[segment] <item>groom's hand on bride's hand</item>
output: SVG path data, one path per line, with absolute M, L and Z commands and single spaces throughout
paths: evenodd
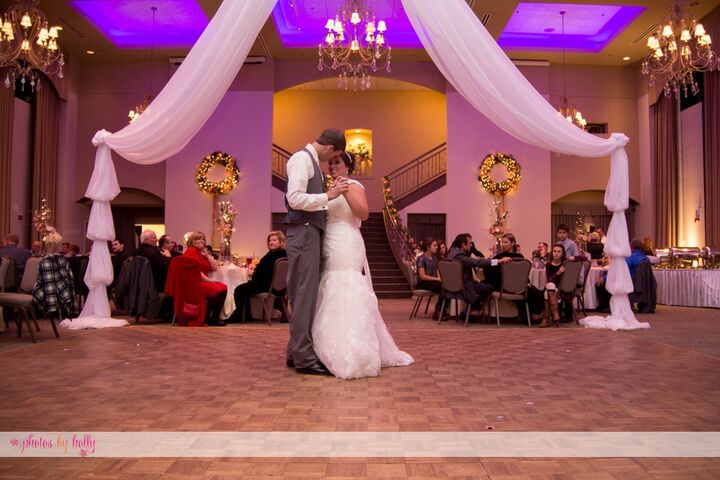
M 348 183 L 346 177 L 337 177 L 334 181 L 332 188 L 327 191 L 328 199 L 331 200 L 336 198 L 348 190 Z

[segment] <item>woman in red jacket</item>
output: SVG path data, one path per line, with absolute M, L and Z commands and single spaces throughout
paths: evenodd
M 200 263 L 201 277 L 201 281 L 200 286 L 206 297 L 207 301 L 207 306 L 206 323 L 211 326 L 225 326 L 226 322 L 221 321 L 219 317 L 225 301 L 227 293 L 227 287 L 224 283 L 212 281 L 208 276 L 211 271 L 217 270 L 217 265 L 215 261 L 209 254 L 206 248 L 206 241 L 205 234 L 201 232 L 192 232 L 187 239 L 187 248 L 184 255 L 197 259 Z

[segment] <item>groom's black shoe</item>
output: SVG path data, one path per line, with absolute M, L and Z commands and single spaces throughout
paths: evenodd
M 294 362 L 292 358 L 287 358 L 286 361 L 286 366 L 289 368 L 295 368 L 295 366 Z
M 322 375 L 332 375 L 323 364 L 317 361 L 309 366 L 305 367 L 299 367 L 295 368 L 296 372 L 301 374 Z

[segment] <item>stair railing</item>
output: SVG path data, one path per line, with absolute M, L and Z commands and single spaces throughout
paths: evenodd
M 412 279 L 407 277 L 411 274 L 405 266 L 408 261 L 414 268 L 415 262 L 415 257 L 414 246 L 410 245 L 407 231 L 394 205 L 393 197 L 390 189 L 389 178 L 384 176 L 383 181 L 383 190 L 385 200 L 383 210 L 383 217 L 386 234 L 394 257 L 408 283 L 412 285 Z
M 426 185 L 445 174 L 447 170 L 447 144 L 443 143 L 426 152 L 397 169 L 387 175 L 391 183 L 393 191 L 394 199 L 398 200 Z
M 287 181 L 286 165 L 288 160 L 292 155 L 292 153 L 273 143 L 272 148 L 271 158 L 272 166 L 272 174 L 286 181 Z

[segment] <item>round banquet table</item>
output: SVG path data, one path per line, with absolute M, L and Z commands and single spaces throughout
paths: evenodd
M 246 283 L 248 280 L 248 269 L 244 267 L 240 267 L 232 265 L 220 266 L 217 270 L 210 273 L 209 278 L 212 280 L 222 282 L 227 286 L 228 290 L 225 302 L 220 316 L 222 320 L 229 318 L 235 310 L 234 290 L 239 285 Z

